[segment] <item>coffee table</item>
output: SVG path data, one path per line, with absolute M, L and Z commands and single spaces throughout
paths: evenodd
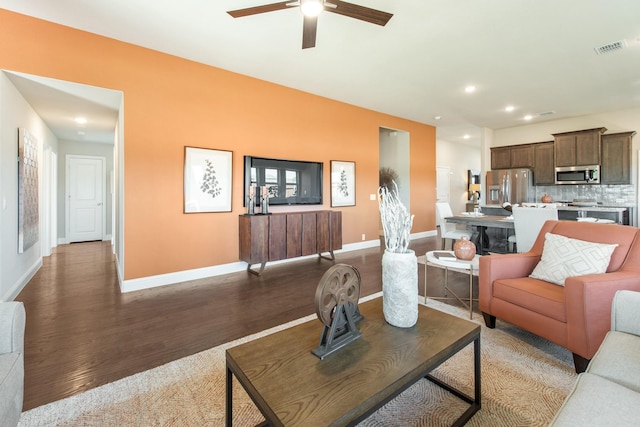
M 322 360 L 310 353 L 318 344 L 323 325 L 319 320 L 313 320 L 226 350 L 226 426 L 231 427 L 233 418 L 232 395 L 233 376 L 237 379 L 266 419 L 262 425 L 279 426 L 352 426 L 363 420 L 420 379 L 425 378 L 444 388 L 470 405 L 455 422 L 454 426 L 462 426 L 481 408 L 480 361 L 480 325 L 419 304 L 419 316 L 417 324 L 411 328 L 398 328 L 387 324 L 382 315 L 382 297 L 358 305 L 364 319 L 357 324 L 363 337 Z M 474 397 L 470 396 L 431 376 L 430 372 L 472 342 L 474 350 Z M 411 410 L 420 411 L 420 406 Z

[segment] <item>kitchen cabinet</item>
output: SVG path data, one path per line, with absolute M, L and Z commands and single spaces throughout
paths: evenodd
M 627 132 L 601 135 L 601 184 L 631 184 L 631 156 L 632 138 L 636 132 Z
M 529 168 L 534 166 L 534 150 L 531 144 L 512 146 L 510 155 L 511 161 L 511 168 Z
M 545 142 L 533 144 L 534 158 L 534 185 L 551 185 L 555 184 L 554 141 L 548 141 L 550 142 Z
M 503 169 L 507 169 L 511 167 L 511 147 L 496 147 L 491 149 L 491 170 Z
M 596 165 L 600 164 L 600 152 L 601 136 L 607 129 L 605 127 L 592 129 L 554 134 L 555 148 L 555 166 L 573 166 Z
M 517 168 L 531 168 L 534 164 L 534 157 L 533 146 L 530 144 L 520 145 L 491 148 L 491 170 Z

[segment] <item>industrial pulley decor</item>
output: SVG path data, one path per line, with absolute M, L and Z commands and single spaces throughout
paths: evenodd
M 356 323 L 363 319 L 358 309 L 358 303 L 360 291 L 360 272 L 353 266 L 342 264 L 336 264 L 325 272 L 319 282 L 315 296 L 316 312 L 320 321 L 324 324 L 319 346 L 312 350 L 312 354 L 322 359 L 363 336 L 358 330 Z

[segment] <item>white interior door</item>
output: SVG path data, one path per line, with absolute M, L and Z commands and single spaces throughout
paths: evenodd
M 79 242 L 97 240 L 102 240 L 104 232 L 105 202 L 105 179 L 104 172 L 106 159 L 98 157 L 68 155 L 67 160 L 67 233 L 69 242 Z
M 449 167 L 436 166 L 437 176 L 436 201 L 441 202 L 449 202 L 450 196 L 450 176 L 451 172 Z

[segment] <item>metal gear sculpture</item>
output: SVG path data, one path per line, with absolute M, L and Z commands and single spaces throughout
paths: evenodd
M 338 350 L 361 336 L 355 324 L 362 318 L 357 306 L 360 292 L 360 273 L 355 267 L 344 264 L 336 264 L 324 273 L 318 285 L 315 296 L 316 314 L 324 326 L 319 346 L 311 352 L 321 359 Z

